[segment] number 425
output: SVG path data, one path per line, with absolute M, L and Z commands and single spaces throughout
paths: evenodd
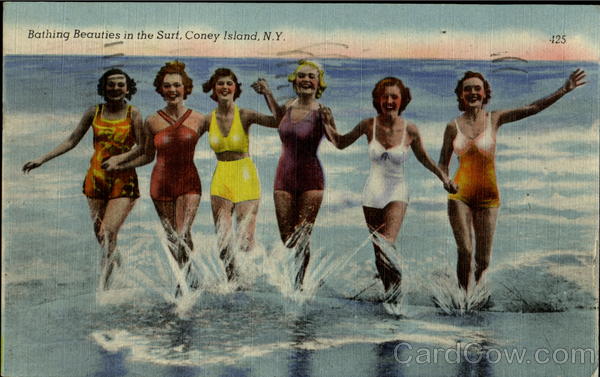
M 567 43 L 566 39 L 566 35 L 552 35 L 550 41 L 553 44 L 565 44 Z

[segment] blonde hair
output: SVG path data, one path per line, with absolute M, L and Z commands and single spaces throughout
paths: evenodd
M 316 98 L 320 98 L 322 94 L 327 87 L 327 85 L 324 78 L 325 74 L 324 70 L 315 62 L 307 60 L 300 60 L 297 67 L 288 77 L 288 82 L 294 83 L 297 77 L 298 72 L 303 66 L 308 66 L 317 70 L 319 75 L 319 85 L 316 94 Z

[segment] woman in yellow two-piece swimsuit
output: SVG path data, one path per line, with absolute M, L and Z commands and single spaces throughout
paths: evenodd
M 49 153 L 25 164 L 22 170 L 26 173 L 59 156 L 73 149 L 81 140 L 91 126 L 94 134 L 94 153 L 83 186 L 83 193 L 87 198 L 97 240 L 105 250 L 102 261 L 103 273 L 101 281 L 102 288 L 106 290 L 115 263 L 118 264 L 118 259 L 115 254 L 118 232 L 139 196 L 138 182 L 135 170 L 107 171 L 102 165 L 109 157 L 130 152 L 133 146 L 140 143 L 142 132 L 142 118 L 138 108 L 126 103 L 136 91 L 136 82 L 120 69 L 111 69 L 103 74 L 98 83 L 98 94 L 104 97 L 105 103 L 89 108 L 84 114 L 76 128 L 69 137 Z
M 495 164 L 496 134 L 502 124 L 516 121 L 535 114 L 550 106 L 567 93 L 584 84 L 585 73 L 578 69 L 571 74 L 563 86 L 554 93 L 527 106 L 514 109 L 486 112 L 484 107 L 491 97 L 490 85 L 480 73 L 468 71 L 458 83 L 455 90 L 459 108 L 463 113 L 447 125 L 439 162 L 440 167 L 447 175 L 453 150 L 459 157 L 459 166 L 454 179 L 459 191 L 448 196 L 448 215 L 457 245 L 458 258 L 457 265 L 457 275 L 460 286 L 467 291 L 469 285 L 473 247 L 475 242 L 475 282 L 479 283 L 484 273 L 489 266 L 500 200 L 496 179 Z
M 210 188 L 213 217 L 218 237 L 218 245 L 221 258 L 225 264 L 228 280 L 234 280 L 237 274 L 231 247 L 236 244 L 243 252 L 253 249 L 256 219 L 261 191 L 257 170 L 249 155 L 249 128 L 254 123 L 276 129 L 277 123 L 274 117 L 265 115 L 252 110 L 238 108 L 234 101 L 241 95 L 241 85 L 233 71 L 226 68 L 219 68 L 203 86 L 204 93 L 212 92 L 211 98 L 219 104 L 209 116 L 205 117 L 209 131 L 209 143 L 216 155 L 217 163 Z M 235 212 L 238 228 L 238 239 L 232 240 L 232 216 Z

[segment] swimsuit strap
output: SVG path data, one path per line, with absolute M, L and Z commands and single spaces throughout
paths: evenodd
M 188 118 L 192 111 L 191 109 L 188 109 L 180 118 L 176 120 L 174 119 L 162 110 L 158 110 L 157 113 L 166 121 L 172 126 L 176 128 L 177 127 L 179 126 Z
M 373 119 L 373 126 L 372 135 L 372 139 L 375 140 L 376 136 L 376 126 L 377 128 L 376 115 Z

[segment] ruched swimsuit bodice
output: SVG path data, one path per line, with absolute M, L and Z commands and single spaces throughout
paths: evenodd
M 409 157 L 408 150 L 409 146 L 405 145 L 406 135 L 406 121 L 403 120 L 403 134 L 400 144 L 386 149 L 376 138 L 376 127 L 377 129 L 376 117 L 373 120 L 373 130 L 371 140 L 368 147 L 368 153 L 371 163 L 369 176 L 363 190 L 363 197 L 362 201 L 364 206 L 376 208 L 383 208 L 389 203 L 393 201 L 400 201 L 408 203 L 409 197 L 405 178 L 404 163 Z
M 455 120 L 457 134 L 453 142 L 453 147 L 458 157 L 459 162 L 459 166 L 453 181 L 459 186 L 459 191 L 455 194 L 450 194 L 449 199 L 460 200 L 473 207 L 497 207 L 499 204 L 499 191 L 497 185 L 495 166 L 495 159 L 496 141 L 491 120 L 491 115 L 488 112 L 485 126 L 483 132 L 475 138 L 471 139 L 467 137 L 461 131 L 457 121 Z
M 192 112 L 189 108 L 180 119 L 176 121 L 170 118 L 166 113 L 159 111 L 159 115 L 170 123 L 170 126 L 160 131 L 154 135 L 154 145 L 156 149 L 156 163 L 152 172 L 151 185 L 151 197 L 156 200 L 170 200 L 187 193 L 200 193 L 200 182 L 197 170 L 193 161 L 195 150 L 199 137 L 197 132 L 183 124 Z

